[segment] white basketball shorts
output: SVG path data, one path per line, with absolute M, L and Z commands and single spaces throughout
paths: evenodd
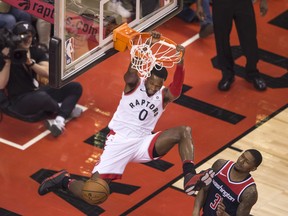
M 110 132 L 110 134 L 108 134 L 104 149 L 99 161 L 95 166 L 92 173 L 98 172 L 101 178 L 116 179 L 121 179 L 123 173 L 127 164 L 130 162 L 143 163 L 157 159 L 159 158 L 153 158 L 153 149 L 158 136 L 162 133 L 160 132 L 149 135 L 144 136 L 140 138 L 130 138 L 121 136 Z

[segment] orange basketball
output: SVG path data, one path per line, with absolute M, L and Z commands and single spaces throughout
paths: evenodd
M 109 186 L 105 180 L 98 178 L 94 179 L 90 179 L 87 181 L 85 183 L 82 189 L 82 196 L 85 201 L 92 205 L 97 205 L 103 203 L 108 197 L 110 193 L 110 191 Z

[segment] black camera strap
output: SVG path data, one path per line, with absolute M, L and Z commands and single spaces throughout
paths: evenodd
M 39 88 L 39 83 L 36 78 L 36 74 L 33 70 L 32 68 L 25 64 L 23 64 L 23 66 L 25 69 L 27 73 L 31 78 L 33 81 L 33 85 L 35 86 L 35 90 Z

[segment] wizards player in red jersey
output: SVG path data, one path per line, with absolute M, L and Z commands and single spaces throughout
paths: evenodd
M 257 201 L 258 195 L 255 182 L 250 173 L 251 171 L 255 171 L 262 161 L 262 156 L 260 152 L 254 149 L 250 149 L 245 151 L 238 159 L 236 163 L 232 161 L 228 160 L 219 159 L 214 163 L 212 167 L 215 172 L 215 175 L 210 185 L 201 189 L 197 195 L 194 205 L 193 216 L 199 216 L 203 207 L 203 216 L 248 216 L 253 206 Z

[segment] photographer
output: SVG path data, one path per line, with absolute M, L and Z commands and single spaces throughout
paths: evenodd
M 45 121 L 46 127 L 50 130 L 53 136 L 57 137 L 62 133 L 65 125 L 65 120 L 70 117 L 78 117 L 81 113 L 82 110 L 75 106 L 82 94 L 82 86 L 76 82 L 72 82 L 68 84 L 60 89 L 55 89 L 48 86 L 40 86 L 37 80 L 37 75 L 48 78 L 49 74 L 49 66 L 47 53 L 37 45 L 32 44 L 33 39 L 36 32 L 33 26 L 26 22 L 18 22 L 13 29 L 12 41 L 8 38 L 3 42 L 4 38 L 0 36 L 0 44 L 5 47 L 0 47 L 1 54 L 0 57 L 0 89 L 6 89 L 10 103 L 10 108 L 15 112 L 23 116 L 27 115 L 27 116 L 43 112 L 48 116 L 55 113 L 57 118 Z M 23 57 L 23 50 L 25 51 Z

